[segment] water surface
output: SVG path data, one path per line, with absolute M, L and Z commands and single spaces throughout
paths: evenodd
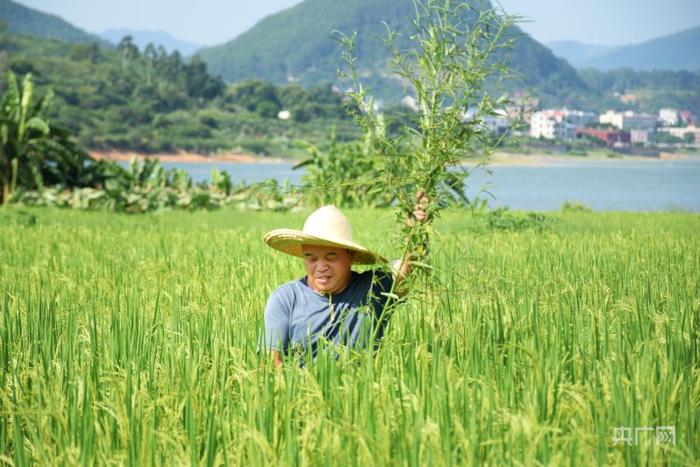
M 507 206 L 513 209 L 532 210 L 558 210 L 564 201 L 579 201 L 596 210 L 658 211 L 667 210 L 683 210 L 700 212 L 700 159 L 668 161 L 571 161 L 533 166 L 501 165 L 475 169 L 467 180 L 467 192 L 470 198 L 478 197 L 486 200 L 491 207 Z M 254 182 L 272 178 L 282 182 L 287 178 L 293 183 L 299 183 L 304 170 L 292 170 L 293 163 L 188 163 L 162 162 L 166 169 L 175 167 L 187 171 L 195 182 L 209 180 L 214 167 L 228 171 L 235 182 Z

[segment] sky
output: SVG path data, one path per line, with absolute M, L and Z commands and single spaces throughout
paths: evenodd
M 251 27 L 264 17 L 297 4 L 300 0 L 67 0 L 14 0 L 19 3 L 45 12 L 55 14 L 88 32 L 99 33 L 107 29 L 131 29 L 164 31 L 182 40 L 203 45 L 214 45 L 228 41 Z M 575 40 L 589 44 L 616 45 L 637 43 L 700 25 L 700 0 L 570 0 L 499 0 L 505 11 L 522 17 L 521 27 L 542 43 L 558 40 Z

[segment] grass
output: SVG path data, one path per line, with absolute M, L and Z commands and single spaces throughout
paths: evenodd
M 268 249 L 260 240 L 265 231 L 280 226 L 301 226 L 305 213 L 173 212 L 138 216 L 44 209 L 0 211 L 0 462 L 18 465 L 206 464 L 405 465 L 501 464 L 532 465 L 653 464 L 696 465 L 700 459 L 700 238 L 700 217 L 694 214 L 558 213 L 546 230 L 489 230 L 482 221 L 456 211 L 437 221 L 433 254 L 437 285 L 428 289 L 414 287 L 413 299 L 395 312 L 381 351 L 373 358 L 362 351 L 335 360 L 324 354 L 305 370 L 290 363 L 276 373 L 255 350 L 266 297 L 278 284 L 303 275 L 301 262 Z M 390 233 L 394 214 L 383 211 L 351 211 L 357 239 L 394 258 L 400 255 Z M 641 432 L 638 446 L 612 445 L 614 427 L 675 426 L 676 445 L 654 443 L 654 433 Z

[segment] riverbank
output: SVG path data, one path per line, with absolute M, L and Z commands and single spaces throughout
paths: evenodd
M 256 163 L 273 163 L 292 162 L 292 160 L 283 158 L 273 157 L 268 157 L 237 153 L 221 153 L 214 155 L 208 155 L 190 152 L 164 153 L 147 154 L 128 151 L 90 151 L 90 155 L 97 160 L 125 161 L 129 161 L 135 158 L 140 161 L 147 159 L 156 159 L 161 162 L 205 164 L 216 163 L 243 163 L 247 164 Z
M 525 153 L 499 152 L 494 153 L 489 161 L 489 166 L 535 166 L 558 165 L 570 163 L 591 162 L 647 162 L 651 163 L 672 160 L 687 160 L 700 159 L 700 153 L 679 153 L 661 152 L 658 157 L 622 154 L 603 151 L 590 151 L 587 156 L 563 154 L 533 153 L 526 154 Z M 129 151 L 91 151 L 90 155 L 97 160 L 128 161 L 134 158 L 140 161 L 147 159 L 156 159 L 161 162 L 203 164 L 222 163 L 240 163 L 244 164 L 265 163 L 294 163 L 298 160 L 287 158 L 262 156 L 230 152 L 210 155 L 188 152 L 146 154 Z M 468 165 L 479 163 L 478 159 L 466 159 L 462 163 Z
M 572 163 L 597 163 L 618 162 L 655 163 L 673 160 L 691 160 L 700 158 L 700 154 L 661 152 L 658 157 L 622 154 L 603 151 L 592 151 L 584 156 L 580 155 L 560 154 L 534 153 L 529 154 L 505 152 L 498 152 L 494 153 L 489 161 L 489 166 L 534 166 L 557 165 Z M 464 161 L 465 164 L 472 164 L 478 161 L 473 159 Z

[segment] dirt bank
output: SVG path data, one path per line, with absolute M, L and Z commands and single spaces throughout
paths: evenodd
M 214 155 L 207 155 L 189 152 L 163 153 L 148 154 L 125 151 L 90 151 L 90 155 L 97 160 L 105 159 L 115 161 L 130 161 L 133 157 L 138 160 L 151 159 L 156 159 L 162 162 L 203 163 L 223 162 L 230 163 L 259 163 L 264 162 L 268 163 L 287 162 L 286 159 L 271 157 L 265 157 L 236 153 L 221 153 Z

